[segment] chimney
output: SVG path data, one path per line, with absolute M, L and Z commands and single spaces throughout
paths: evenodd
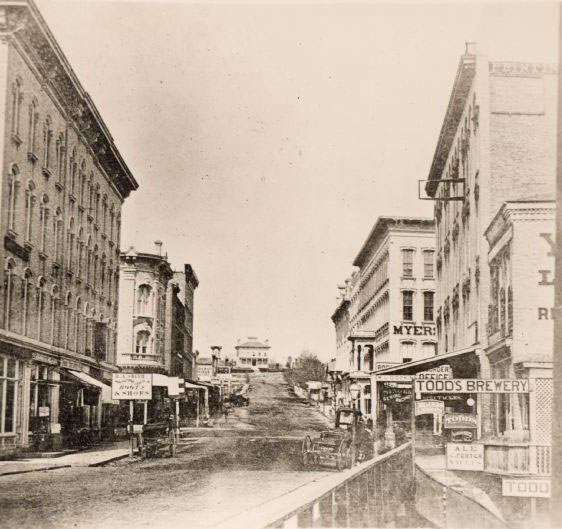
M 162 248 L 163 242 L 159 240 L 155 240 L 157 241 L 154 241 L 154 245 L 156 246 L 157 252 L 159 256 L 162 256 Z

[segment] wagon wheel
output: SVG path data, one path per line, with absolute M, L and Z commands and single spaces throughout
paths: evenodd
M 309 466 L 310 462 L 310 453 L 312 445 L 312 442 L 310 436 L 306 436 L 302 444 L 302 462 L 304 467 L 305 467 Z

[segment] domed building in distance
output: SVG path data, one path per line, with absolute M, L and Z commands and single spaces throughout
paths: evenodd
M 262 342 L 256 337 L 249 337 L 244 341 L 239 339 L 237 345 L 235 346 L 236 354 L 236 363 L 237 367 L 247 367 L 256 368 L 262 371 L 267 371 L 269 363 L 269 353 L 270 347 L 268 338 Z

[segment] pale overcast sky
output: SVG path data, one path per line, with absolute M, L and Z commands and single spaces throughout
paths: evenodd
M 191 262 L 201 282 L 195 300 L 195 345 L 204 355 L 214 343 L 231 355 L 237 339 L 250 335 L 268 339 L 279 360 L 308 348 L 326 360 L 335 353 L 335 337 L 330 317 L 336 305 L 337 285 L 349 275 L 353 259 L 378 215 L 432 215 L 431 203 L 417 200 L 417 179 L 426 179 L 464 41 L 477 40 L 479 51 L 496 60 L 556 62 L 556 5 L 552 3 L 359 4 L 193 4 L 177 1 L 36 0 L 39 7 L 87 92 L 91 95 L 141 188 L 124 203 L 122 245 L 152 252 L 154 240 L 161 239 L 175 269 Z

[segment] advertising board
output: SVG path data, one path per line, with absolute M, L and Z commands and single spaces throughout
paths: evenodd
M 448 414 L 445 414 L 443 420 L 443 427 L 449 429 L 470 429 L 478 427 L 478 417 L 476 414 L 460 413 L 452 413 Z
M 444 380 L 422 379 L 415 379 L 414 384 L 416 393 L 526 393 L 530 392 L 530 379 L 450 379 Z
M 112 400 L 148 400 L 152 399 L 152 374 L 140 374 L 112 373 Z
M 415 416 L 427 414 L 438 415 L 442 415 L 444 412 L 445 405 L 444 401 L 434 400 L 423 400 L 415 402 Z
M 484 444 L 447 443 L 446 448 L 446 457 L 447 469 L 456 470 L 461 470 L 484 471 Z
M 525 497 L 534 498 L 538 497 L 543 498 L 551 498 L 551 483 L 550 479 L 531 478 L 525 479 L 511 479 L 504 478 L 502 481 L 502 495 L 506 496 Z

